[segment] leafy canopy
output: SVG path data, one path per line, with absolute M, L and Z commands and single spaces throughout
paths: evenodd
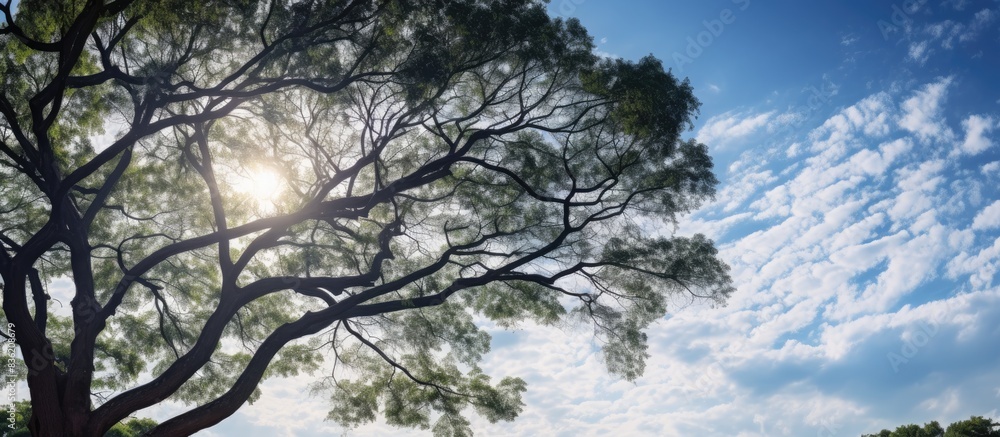
M 540 2 L 528 0 L 370 1 L 23 0 L 17 12 L 0 2 L 0 181 L 0 273 L 3 283 L 3 313 L 25 361 L 33 414 L 26 424 L 37 436 L 102 436 L 135 411 L 168 400 L 189 404 L 191 409 L 148 430 L 148 435 L 186 435 L 216 424 L 258 395 L 263 378 L 318 372 L 315 390 L 331 399 L 330 418 L 351 426 L 381 418 L 394 425 L 434 430 L 435 435 L 470 435 L 469 410 L 491 421 L 512 420 L 522 411 L 525 382 L 517 377 L 490 378 L 477 365 L 491 349 L 485 325 L 578 323 L 602 345 L 608 371 L 633 381 L 643 373 L 648 329 L 677 298 L 724 303 L 732 289 L 727 267 L 708 238 L 672 235 L 677 219 L 714 195 L 715 179 L 706 145 L 682 138 L 699 106 L 687 81 L 678 80 L 652 56 L 636 61 L 597 58 L 590 36 L 576 20 L 551 19 Z M 48 294 L 69 288 L 69 303 Z
M 866 434 L 861 437 L 1000 437 L 1000 424 L 992 419 L 971 415 L 970 419 L 958 421 L 951 424 L 945 429 L 936 421 L 928 422 L 922 427 L 916 424 L 902 425 L 892 431 L 885 429 L 876 434 Z

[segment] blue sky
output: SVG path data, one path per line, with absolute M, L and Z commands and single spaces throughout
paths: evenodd
M 1000 111 L 1000 2 L 993 0 L 867 0 L 835 1 L 749 0 L 649 1 L 551 0 L 551 15 L 580 18 L 604 55 L 634 59 L 653 53 L 678 75 L 688 77 L 703 105 L 692 135 L 711 147 L 721 183 L 717 200 L 682 222 L 679 234 L 704 233 L 718 241 L 723 258 L 731 264 L 738 289 L 725 309 L 678 302 L 671 314 L 650 329 L 651 353 L 645 376 L 632 384 L 607 376 L 593 340 L 579 329 L 526 326 L 509 334 L 491 327 L 495 345 L 481 367 L 494 377 L 521 376 L 529 383 L 524 414 L 512 424 L 472 420 L 478 435 L 541 435 L 856 436 L 905 423 L 935 420 L 947 423 L 974 415 L 1000 416 Z M 375 424 L 346 432 L 325 418 L 325 401 L 305 395 L 310 378 L 269 380 L 261 400 L 201 436 L 430 435 Z M 179 413 L 181 406 L 166 405 L 144 411 L 154 418 Z
M 472 422 L 479 435 L 549 435 L 854 436 L 906 423 L 936 420 L 946 424 L 973 415 L 1000 417 L 1000 170 L 1000 84 L 1000 2 L 991 0 L 909 1 L 804 1 L 778 0 L 644 1 L 552 0 L 551 15 L 580 18 L 604 55 L 634 59 L 653 53 L 678 75 L 689 77 L 703 106 L 692 135 L 711 147 L 721 182 L 718 199 L 681 223 L 678 233 L 703 232 L 717 241 L 739 287 L 726 308 L 716 309 L 679 302 L 673 312 L 650 330 L 651 356 L 645 376 L 632 384 L 607 376 L 591 339 L 570 328 L 523 327 L 512 334 L 493 329 L 494 347 L 482 368 L 494 376 L 521 375 L 529 382 L 525 411 L 515 423 Z M 263 399 L 204 435 L 321 435 L 344 432 L 334 424 L 316 422 L 324 416 L 322 399 L 302 399 L 303 380 L 268 382 Z M 351 430 L 346 435 L 427 435 L 374 425 Z
M 529 383 L 524 414 L 514 423 L 473 422 L 478 435 L 547 435 L 856 436 L 905 423 L 935 420 L 947 423 L 974 415 L 1000 416 L 1000 163 L 1000 56 L 1000 4 L 996 1 L 804 1 L 778 0 L 644 1 L 552 0 L 551 15 L 580 18 L 604 55 L 634 59 L 653 53 L 678 75 L 689 77 L 703 106 L 692 135 L 711 147 L 721 182 L 717 201 L 685 220 L 678 233 L 703 232 L 717 241 L 739 287 L 726 308 L 715 309 L 679 302 L 672 314 L 650 329 L 651 356 L 645 376 L 632 384 L 607 376 L 591 338 L 569 328 L 542 328 L 526 325 L 511 334 L 493 329 L 494 347 L 482 367 L 493 376 L 522 375 Z M 263 399 L 204 435 L 326 435 L 344 432 L 334 424 L 322 423 L 324 402 L 301 396 L 305 379 L 268 382 Z M 429 435 L 373 425 L 348 431 L 347 435 Z

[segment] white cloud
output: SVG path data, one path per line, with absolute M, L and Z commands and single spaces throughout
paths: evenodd
M 922 65 L 928 60 L 932 51 L 929 47 L 929 41 L 920 41 L 922 42 L 911 43 L 908 52 L 908 59 Z
M 966 154 L 973 155 L 978 155 L 993 146 L 992 140 L 986 136 L 997 127 L 997 123 L 991 116 L 971 115 L 961 123 L 966 131 L 965 139 L 961 145 L 960 150 Z
M 330 404 L 319 396 L 308 396 L 310 383 L 315 382 L 317 375 L 294 378 L 276 378 L 265 383 L 260 399 L 238 411 L 233 419 L 251 425 L 256 429 L 268 429 L 267 435 L 291 437 L 305 435 L 333 435 L 341 428 L 336 423 L 324 421 Z
M 981 173 L 988 176 L 995 175 L 1000 172 L 1000 161 L 994 161 L 983 165 L 981 169 Z
M 964 10 L 968 3 L 968 0 L 944 0 L 943 3 L 946 4 L 951 4 L 955 10 L 960 10 L 958 11 Z
M 959 36 L 961 41 L 971 41 L 976 39 L 980 33 L 984 30 L 993 22 L 997 15 L 997 13 L 989 9 L 983 9 L 976 13 L 971 24 L 969 26 L 969 31 Z
M 689 219 L 682 222 L 679 226 L 683 235 L 692 235 L 698 233 L 702 234 L 714 240 L 718 239 L 731 228 L 736 225 L 746 221 L 752 218 L 753 214 L 748 212 L 729 215 L 723 219 L 717 220 Z
M 739 206 L 755 192 L 757 188 L 772 183 L 778 179 L 769 169 L 757 172 L 740 175 L 741 179 L 741 184 L 733 184 L 724 188 L 721 192 L 720 198 L 729 200 L 724 207 L 724 211 L 729 212 L 734 210 Z
M 997 13 L 989 9 L 983 9 L 976 13 L 969 22 L 963 23 L 947 20 L 930 24 L 924 27 L 924 33 L 930 36 L 930 40 L 910 44 L 909 58 L 922 64 L 930 53 L 929 46 L 931 42 L 939 41 L 942 48 L 949 50 L 954 49 L 956 40 L 965 43 L 975 41 L 988 27 L 996 18 Z
M 940 38 L 947 33 L 950 28 L 952 28 L 952 21 L 945 21 L 943 22 L 928 25 L 925 29 L 925 32 L 929 34 L 934 38 Z
M 947 20 L 942 22 L 929 25 L 925 28 L 925 32 L 932 36 L 932 40 L 923 42 L 928 45 L 932 41 L 941 40 L 940 46 L 945 49 L 953 49 L 955 39 L 966 40 L 971 37 L 965 25 L 960 23 L 956 23 L 950 20 Z
M 987 25 L 993 21 L 996 17 L 997 13 L 989 9 L 983 9 L 975 14 L 974 19 L 974 25 L 979 26 L 983 26 Z
M 883 92 L 869 96 L 828 119 L 819 127 L 810 132 L 809 138 L 813 143 L 809 149 L 819 154 L 815 158 L 829 160 L 839 158 L 851 148 L 859 134 L 872 137 L 882 137 L 889 133 L 894 105 L 889 94 Z
M 699 220 L 700 227 L 730 229 L 732 221 L 760 227 L 723 244 L 721 250 L 739 287 L 726 309 L 692 318 L 673 316 L 660 338 L 677 346 L 671 352 L 682 355 L 691 349 L 703 351 L 695 361 L 664 360 L 656 368 L 683 369 L 697 381 L 697 369 L 712 369 L 694 398 L 699 406 L 706 402 L 701 418 L 740 408 L 746 413 L 736 419 L 745 435 L 811 435 L 827 427 L 826 435 L 855 435 L 899 424 L 855 425 L 881 415 L 893 404 L 912 411 L 933 405 L 951 410 L 938 420 L 966 414 L 982 391 L 979 385 L 941 367 L 945 349 L 967 340 L 962 350 L 973 350 L 976 336 L 995 328 L 1000 289 L 989 289 L 1000 267 L 1000 241 L 986 247 L 973 230 L 954 225 L 972 221 L 980 181 L 974 179 L 980 172 L 960 174 L 957 160 L 947 159 L 947 153 L 958 144 L 943 115 L 953 78 L 943 78 L 909 93 L 877 93 L 831 116 L 803 140 L 773 154 L 748 152 L 729 168 L 730 176 L 719 192 L 733 197 L 716 202 L 713 212 L 729 210 L 735 215 Z M 881 384 L 898 373 L 931 371 L 950 376 L 919 396 L 899 398 L 880 404 L 852 402 L 866 396 L 842 398 L 846 374 L 865 379 L 860 385 Z M 789 404 L 780 418 L 771 411 L 754 410 L 752 401 L 772 406 L 786 402 L 806 403 L 805 399 L 825 399 L 810 413 Z M 931 345 L 900 363 L 887 360 L 886 355 L 916 343 Z M 965 275 L 975 292 L 953 296 Z M 977 141 L 972 128 L 980 119 L 968 117 L 965 134 Z M 823 423 L 820 416 L 834 415 L 825 404 L 841 408 L 837 418 Z M 1000 162 L 982 166 L 984 174 L 1000 170 Z M 719 435 L 720 427 L 700 429 L 704 435 Z M 841 366 L 845 370 L 831 373 L 827 382 L 824 371 Z M 990 206 L 980 209 L 984 226 Z M 922 360 L 922 367 L 907 367 L 909 362 Z M 649 396 L 648 400 L 664 402 L 669 398 Z M 762 131 L 768 123 L 761 121 L 754 132 Z M 692 334 L 690 324 L 705 327 Z M 745 203 L 755 215 L 748 220 Z M 752 119 L 746 113 L 734 120 Z M 818 389 L 829 382 L 831 389 Z
M 771 303 L 778 306 L 753 330 L 752 338 L 767 345 L 818 320 L 820 307 L 828 320 L 849 320 L 861 314 L 877 313 L 889 310 L 932 279 L 952 256 L 971 245 L 975 239 L 968 231 L 953 230 L 942 224 L 942 214 L 961 213 L 966 201 L 975 203 L 975 183 L 957 192 L 950 181 L 953 161 L 933 157 L 942 155 L 924 151 L 926 159 L 910 153 L 918 142 L 954 136 L 941 115 L 952 78 L 941 79 L 922 87 L 897 106 L 889 93 L 875 94 L 835 114 L 809 135 L 811 145 L 795 144 L 783 156 L 788 159 L 812 151 L 787 177 L 785 172 L 767 183 L 776 185 L 750 199 L 750 209 L 758 212 L 754 219 L 774 223 L 725 246 L 722 253 L 730 262 L 743 292 L 772 294 L 770 298 L 740 294 L 733 298 L 736 305 Z M 738 178 L 722 191 L 733 193 L 757 192 L 758 185 L 749 177 L 745 187 Z M 876 139 L 891 135 L 890 120 L 897 120 L 904 136 L 879 143 Z M 889 180 L 892 191 L 869 192 L 871 184 Z M 947 150 L 948 144 L 932 143 L 933 149 Z M 761 175 L 758 170 L 746 175 Z
M 866 135 L 872 137 L 880 137 L 888 134 L 890 125 L 889 121 L 889 117 L 891 101 L 890 96 L 886 93 L 879 93 L 866 98 L 854 105 L 844 110 L 844 113 L 852 123 L 855 129 L 859 129 Z
M 775 111 L 760 113 L 741 113 L 729 112 L 715 116 L 709 119 L 696 135 L 699 142 L 712 146 L 725 145 L 739 139 L 744 138 L 766 127 L 775 115 Z
M 973 221 L 972 228 L 980 231 L 1000 228 L 1000 201 L 996 201 L 979 212 L 975 217 Z
M 599 57 L 607 59 L 616 59 L 621 57 L 617 55 L 617 54 L 598 49 L 595 49 L 593 53 Z
M 911 219 L 933 208 L 936 202 L 935 190 L 946 180 L 942 174 L 947 163 L 943 160 L 931 160 L 923 162 L 918 165 L 906 167 L 898 171 L 896 177 L 898 181 L 895 193 L 895 199 L 887 211 L 895 222 L 900 222 L 906 219 Z
M 970 275 L 969 281 L 971 286 L 975 289 L 984 289 L 990 286 L 991 283 L 1000 268 L 1000 239 L 997 239 L 992 246 L 980 249 L 975 255 L 964 252 L 957 255 L 947 266 L 947 274 L 952 278 L 957 278 L 963 275 Z
M 922 141 L 935 140 L 949 140 L 955 135 L 945 123 L 941 114 L 941 107 L 947 96 L 948 90 L 953 81 L 953 77 L 944 77 L 935 82 L 927 85 L 915 93 L 914 96 L 904 101 L 901 106 L 904 113 L 899 122 L 900 127 L 917 135 Z

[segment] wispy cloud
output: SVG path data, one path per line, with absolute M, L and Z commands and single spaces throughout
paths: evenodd
M 959 150 L 964 153 L 970 155 L 977 155 L 987 150 L 993 146 L 993 142 L 987 135 L 991 133 L 998 125 L 997 121 L 991 116 L 975 115 L 971 115 L 961 123 L 966 131 L 965 138 Z
M 757 112 L 729 112 L 710 118 L 698 132 L 697 137 L 699 141 L 710 146 L 722 147 L 754 134 L 781 120 L 775 118 L 777 111 Z
M 943 4 L 949 4 L 956 10 L 960 11 L 965 9 L 968 4 L 968 0 L 943 0 Z
M 935 82 L 928 84 L 918 91 L 910 98 L 904 101 L 901 105 L 903 113 L 899 123 L 900 127 L 915 134 L 921 141 L 936 140 L 946 141 L 951 139 L 954 135 L 950 128 L 946 125 L 941 114 L 941 107 L 947 96 L 948 90 L 953 81 L 953 77 L 944 77 Z
M 1000 229 L 1000 201 L 996 201 L 979 212 L 975 217 L 973 221 L 972 228 L 979 231 L 995 229 Z
M 944 116 L 954 79 L 946 76 L 908 92 L 876 93 L 836 113 L 792 147 L 796 153 L 749 157 L 733 165 L 722 192 L 756 214 L 748 218 L 734 203 L 720 202 L 714 207 L 719 215 L 715 221 L 702 217 L 692 222 L 700 229 L 711 229 L 714 222 L 733 230 L 731 219 L 743 223 L 744 235 L 726 235 L 722 249 L 740 286 L 723 321 L 712 331 L 714 338 L 700 340 L 711 353 L 701 364 L 724 363 L 716 390 L 729 390 L 727 399 L 759 413 L 757 422 L 743 418 L 744 427 L 783 424 L 801 434 L 805 424 L 820 425 L 815 415 L 799 411 L 796 425 L 749 406 L 751 398 L 772 405 L 780 399 L 822 399 L 844 408 L 825 435 L 845 435 L 858 428 L 855 424 L 872 413 L 865 385 L 884 385 L 891 379 L 895 391 L 913 389 L 898 376 L 912 361 L 920 361 L 923 370 L 947 365 L 936 353 L 976 354 L 974 341 L 952 346 L 954 341 L 988 337 L 997 324 L 976 309 L 1000 304 L 1000 289 L 993 286 L 1000 263 L 1000 242 L 978 240 L 973 231 L 993 236 L 1000 227 L 1000 202 L 976 209 L 981 183 L 959 173 L 958 161 L 944 158 L 957 146 L 962 146 Z M 894 399 L 903 408 L 950 407 L 956 413 L 968 411 L 990 391 L 950 373 L 950 380 L 910 398 Z M 985 137 L 996 123 L 987 116 L 968 115 L 963 123 L 969 152 L 983 150 Z M 719 120 L 747 120 L 765 113 L 728 114 Z M 965 280 L 974 293 L 952 296 Z M 983 165 L 984 177 L 1000 166 Z M 893 362 L 885 358 L 893 353 L 901 358 Z M 754 124 L 762 131 L 766 120 Z
M 955 48 L 957 43 L 965 43 L 975 41 L 989 26 L 997 18 L 998 12 L 987 8 L 981 10 L 972 16 L 971 20 L 965 23 L 947 20 L 926 25 L 923 29 L 923 34 L 928 35 L 930 39 L 917 43 L 926 49 L 929 44 L 935 42 L 940 42 L 940 47 L 950 50 Z M 914 50 L 914 45 L 911 45 L 911 58 Z
M 932 51 L 929 47 L 929 41 L 921 41 L 919 42 L 911 43 L 908 52 L 908 59 L 922 65 L 928 60 Z

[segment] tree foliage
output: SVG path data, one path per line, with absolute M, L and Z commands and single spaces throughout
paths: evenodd
M 714 195 L 715 178 L 706 146 L 681 138 L 699 107 L 689 84 L 674 77 L 653 56 L 634 61 L 599 59 L 585 29 L 575 20 L 551 19 L 542 4 L 532 0 L 348 1 L 23 0 L 17 12 L 1 2 L 0 57 L 0 260 L 4 316 L 24 358 L 33 414 L 27 426 L 41 436 L 102 436 L 135 411 L 168 400 L 186 403 L 191 409 L 148 430 L 147 435 L 186 435 L 216 424 L 258 396 L 262 379 L 325 369 L 315 389 L 332 400 L 330 418 L 349 425 L 376 420 L 455 436 L 471 434 L 468 408 L 490 421 L 513 420 L 523 408 L 524 380 L 490 378 L 476 365 L 491 348 L 483 322 L 509 327 L 528 321 L 546 324 L 572 320 L 591 327 L 611 372 L 632 381 L 641 375 L 647 354 L 645 328 L 665 314 L 671 299 L 703 299 L 722 304 L 732 290 L 727 270 L 707 238 L 672 235 L 677 219 Z M 69 303 L 51 297 L 58 281 L 69 285 Z
M 951 424 L 946 429 L 942 428 L 938 422 L 933 421 L 921 427 L 915 424 L 903 425 L 898 427 L 893 431 L 885 429 L 876 434 L 866 434 L 861 437 L 1000 437 L 1000 423 L 996 422 L 991 419 L 980 416 L 973 416 L 966 420 L 958 421 Z
M 31 415 L 31 401 L 16 401 L 0 410 L 0 417 L 4 417 L 7 423 L 0 428 L 0 437 L 27 437 L 32 435 L 28 427 L 28 420 Z M 129 418 L 125 421 L 115 424 L 103 437 L 138 437 L 156 426 L 157 422 L 148 418 Z
M 5 437 L 30 436 L 27 428 L 28 420 L 31 414 L 31 406 L 29 401 L 14 401 L 0 409 L 0 413 L 5 423 L 0 428 L 0 436 Z

